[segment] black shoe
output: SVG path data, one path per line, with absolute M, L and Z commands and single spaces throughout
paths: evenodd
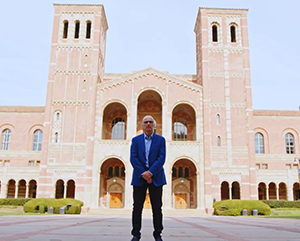
M 161 237 L 157 237 L 156 236 L 155 241 L 163 241 Z
M 139 241 L 141 239 L 139 238 L 134 236 L 131 240 L 132 241 Z

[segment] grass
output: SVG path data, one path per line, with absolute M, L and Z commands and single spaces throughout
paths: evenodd
M 271 210 L 271 215 L 269 216 L 264 216 L 267 218 L 287 218 L 300 219 L 300 209 L 298 208 L 276 208 Z
M 0 216 L 12 216 L 29 215 L 42 215 L 38 213 L 26 213 L 23 211 L 23 207 L 17 206 L 1 206 L 0 209 Z

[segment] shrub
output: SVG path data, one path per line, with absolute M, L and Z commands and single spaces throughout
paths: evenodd
M 81 201 L 69 198 L 65 199 L 45 198 L 40 198 L 36 199 L 33 199 L 28 202 L 24 205 L 24 212 L 27 213 L 43 213 L 48 212 L 50 207 L 53 207 L 53 213 L 55 214 L 59 214 L 60 207 L 65 207 L 65 213 L 68 214 L 80 214 L 81 210 L 82 205 L 83 207 L 83 202 Z
M 30 198 L 3 198 L 5 199 L 0 199 L 0 206 L 25 206 L 23 205 L 32 199 Z
M 278 200 L 264 200 L 263 202 L 269 206 L 271 208 L 300 208 L 300 202 L 298 201 L 294 201 Z
M 225 200 L 223 201 L 218 201 L 213 204 L 214 208 L 214 214 L 216 215 L 229 216 L 238 216 L 242 215 L 242 213 L 243 209 L 247 209 L 247 214 L 250 215 L 252 214 L 252 210 L 255 209 L 258 211 L 258 215 L 270 215 L 271 213 L 271 208 L 267 205 L 261 201 L 255 200 Z

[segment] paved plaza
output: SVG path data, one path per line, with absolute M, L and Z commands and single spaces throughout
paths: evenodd
M 109 241 L 130 241 L 131 219 L 130 215 L 42 215 L 40 216 L 35 215 L 31 216 L 0 216 L 0 241 L 14 241 L 18 240 L 43 241 L 75 241 L 79 240 L 86 241 L 94 241 L 98 240 Z M 164 220 L 164 224 L 165 228 L 163 234 L 164 241 L 197 241 L 201 240 L 216 241 L 257 241 L 274 240 L 279 241 L 300 240 L 300 224 L 299 220 L 293 219 L 275 219 L 255 217 L 228 217 L 206 216 L 183 216 L 165 215 Z M 142 233 L 142 241 L 148 241 L 153 240 L 152 236 L 152 222 L 151 215 L 144 215 Z

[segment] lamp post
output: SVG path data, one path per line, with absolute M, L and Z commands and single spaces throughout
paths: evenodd
M 298 200 L 300 200 L 300 158 L 295 157 L 294 160 L 294 164 L 298 164 L 298 181 L 299 185 L 298 194 Z

